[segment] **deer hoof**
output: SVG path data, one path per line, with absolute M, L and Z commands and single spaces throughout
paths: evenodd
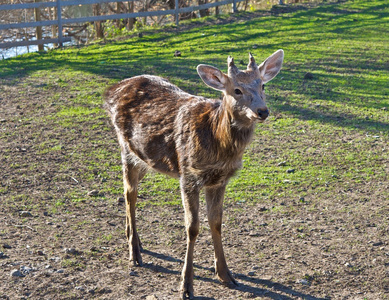
M 227 282 L 222 282 L 222 284 L 229 288 L 233 289 L 239 286 L 239 285 L 234 279 L 233 281 Z
M 133 251 L 135 252 L 130 253 L 130 264 L 132 264 L 132 266 L 141 266 L 143 265 L 141 255 L 139 250 L 137 251 Z
M 219 274 L 217 274 L 217 276 L 220 282 L 224 285 L 230 288 L 234 288 L 238 286 L 238 284 L 229 270 L 227 270 L 227 272 L 222 276 Z
M 180 290 L 182 294 L 182 298 L 183 300 L 190 299 L 194 299 L 194 297 L 193 284 L 184 280 L 181 285 L 181 289 Z
M 142 246 L 141 245 L 139 237 L 136 234 L 135 237 L 130 238 L 129 243 L 129 258 L 131 263 L 132 261 L 132 266 L 142 266 L 142 260 L 141 253 L 143 250 Z
M 139 258 L 137 259 L 130 259 L 130 267 L 142 266 L 143 265 L 142 260 L 143 259 Z

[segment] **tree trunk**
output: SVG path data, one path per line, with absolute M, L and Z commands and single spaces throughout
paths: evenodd
M 98 38 L 102 38 L 104 37 L 104 33 L 103 26 L 101 21 L 95 21 L 94 24 L 96 33 L 96 37 Z M 96 16 L 97 16 L 101 15 L 101 8 L 100 4 L 94 4 L 93 7 L 93 15 Z
M 49 18 L 51 20 L 57 20 L 57 12 L 55 7 L 51 8 L 48 8 Z M 57 30 L 58 30 L 56 25 L 53 25 L 51 26 L 52 38 L 56 38 L 57 36 Z M 58 47 L 58 43 L 53 43 L 54 47 Z
M 200 12 L 200 16 L 202 17 L 209 16 L 209 9 L 203 9 L 198 12 Z M 207 4 L 208 2 L 208 0 L 198 0 L 198 5 Z
M 147 0 L 144 0 L 144 11 L 147 12 L 148 10 L 148 4 Z M 147 25 L 147 16 L 143 17 L 143 24 L 144 26 Z
M 135 21 L 135 18 L 129 18 L 128 21 L 127 26 L 128 31 L 133 30 Z M 128 1 L 129 7 L 129 13 L 134 13 L 134 1 L 130 1 L 129 3 Z
M 35 20 L 37 22 L 41 21 L 41 13 L 39 8 L 35 8 L 34 10 Z M 41 40 L 42 38 L 42 28 L 41 26 L 37 26 L 36 29 L 36 36 L 37 40 Z M 44 50 L 44 46 L 43 44 L 39 44 L 38 47 L 38 51 L 42 51 Z M 35 3 L 40 2 L 40 0 L 34 0 Z
M 121 9 L 120 2 L 116 2 L 115 5 L 116 3 L 115 7 L 116 5 L 116 12 L 114 13 L 118 14 L 122 13 Z M 116 21 L 116 26 L 117 28 L 121 28 L 121 21 L 122 20 L 118 19 Z

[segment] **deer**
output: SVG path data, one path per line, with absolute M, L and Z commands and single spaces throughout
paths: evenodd
M 178 178 L 185 218 L 186 240 L 186 252 L 181 278 L 180 294 L 183 299 L 193 299 L 194 295 L 193 281 L 194 277 L 193 258 L 195 242 L 199 232 L 199 192 L 204 189 L 208 220 L 214 247 L 215 273 L 220 282 L 231 287 L 236 286 L 237 282 L 227 266 L 221 238 L 222 230 L 223 203 L 226 186 L 229 180 L 242 166 L 242 158 L 245 149 L 251 142 L 256 124 L 264 122 L 269 115 L 269 110 L 265 102 L 264 85 L 275 77 L 282 67 L 284 52 L 280 48 L 258 66 L 251 52 L 246 70 L 239 70 L 231 56 L 227 57 L 228 69 L 227 74 L 212 66 L 203 64 L 197 66 L 198 75 L 206 85 L 223 93 L 223 99 L 212 99 L 189 94 L 161 77 L 150 75 L 142 75 L 125 79 L 107 89 L 105 93 L 105 107 L 115 129 L 120 147 L 123 175 L 124 195 L 126 206 L 126 224 L 125 231 L 128 242 L 130 265 L 142 266 L 142 247 L 137 230 L 135 217 L 138 187 L 139 182 L 150 169 L 172 177 Z

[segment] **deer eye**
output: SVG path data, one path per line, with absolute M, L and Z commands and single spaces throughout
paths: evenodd
M 241 95 L 242 93 L 243 92 L 239 89 L 235 89 L 234 91 L 236 95 Z

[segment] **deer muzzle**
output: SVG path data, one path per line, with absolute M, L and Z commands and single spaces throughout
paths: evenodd
M 269 115 L 269 111 L 266 107 L 265 109 L 258 109 L 257 114 L 258 112 L 258 116 L 260 120 L 265 120 Z

